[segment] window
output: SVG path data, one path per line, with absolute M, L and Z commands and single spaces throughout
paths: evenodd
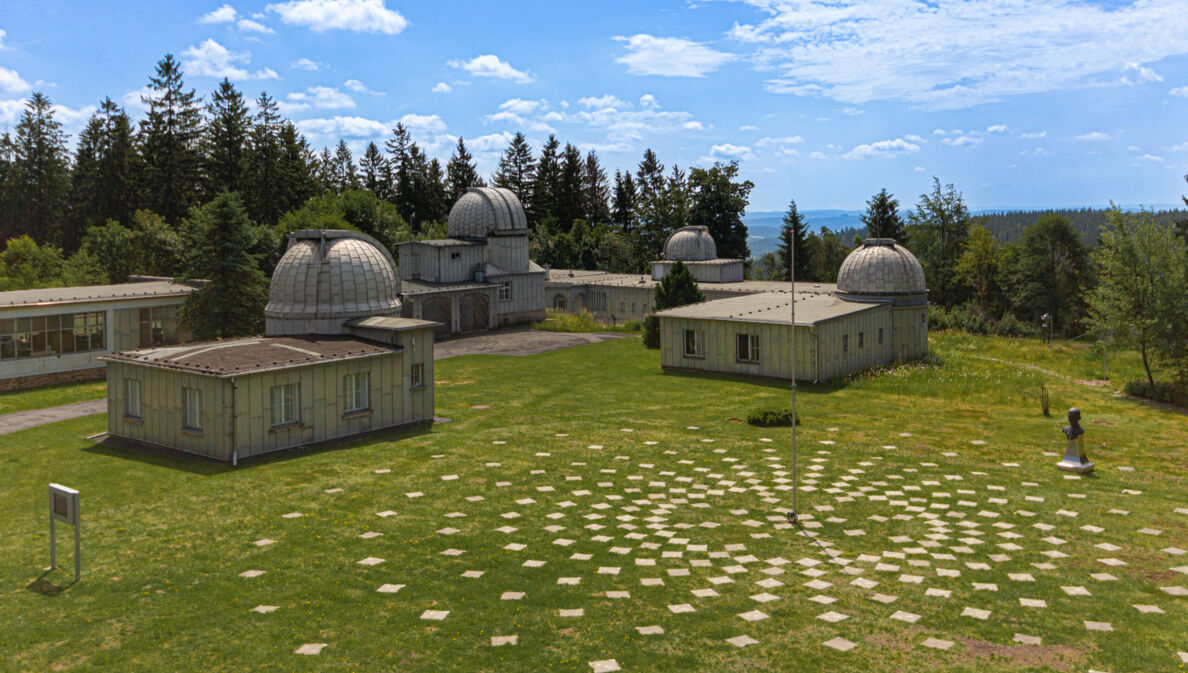
M 920 318 L 920 322 L 921 324 L 925 324 L 926 320 L 926 316 L 925 314 L 921 314 Z
M 460 253 L 458 252 L 451 252 L 450 257 L 450 259 L 459 259 L 460 257 Z
M 274 386 L 270 390 L 271 414 L 271 426 L 276 427 L 290 425 L 299 422 L 299 383 Z
M 848 350 L 849 342 L 848 335 L 842 335 L 842 352 L 847 354 Z
M 635 301 L 632 304 L 631 314 L 633 315 L 637 314 L 638 310 L 638 305 Z
M 751 362 L 755 363 L 759 362 L 759 344 L 758 335 L 744 334 L 738 334 L 736 338 L 736 360 L 743 362 Z
M 145 348 L 154 346 L 171 345 L 179 343 L 177 305 L 165 306 L 139 309 L 139 347 Z
M 704 337 L 702 331 L 692 330 L 684 330 L 684 355 L 687 357 L 704 357 Z
M 125 380 L 125 416 L 136 418 L 141 418 L 141 381 L 138 379 L 129 378 Z
M 511 300 L 511 291 L 512 289 L 510 281 L 503 281 L 499 287 L 499 300 L 504 301 Z
M 419 363 L 411 365 L 410 380 L 410 387 L 419 387 L 424 385 L 424 365 Z
M 859 331 L 858 336 L 858 348 L 861 349 L 864 347 L 864 333 Z
M 878 341 L 878 345 L 883 345 L 884 341 L 884 332 L 883 328 L 879 328 L 877 337 Z
M 345 375 L 343 380 L 344 402 L 344 412 L 351 412 L 364 410 L 369 408 L 369 372 L 364 372 Z
M 183 388 L 183 429 L 197 431 L 201 431 L 202 427 L 202 394 L 200 390 L 192 388 Z
M 48 356 L 104 349 L 105 312 L 92 312 L 6 319 L 0 320 L 0 360 Z

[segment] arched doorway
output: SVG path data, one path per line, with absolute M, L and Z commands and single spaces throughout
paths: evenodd
M 463 296 L 459 302 L 460 332 L 470 332 L 486 330 L 489 324 L 489 301 L 487 295 L 476 293 L 472 293 Z
M 554 309 L 563 311 L 566 310 L 566 305 L 567 303 L 564 294 L 557 293 L 553 299 L 553 307 Z
M 579 293 L 575 295 L 573 303 L 573 313 L 580 313 L 584 310 L 585 306 L 584 307 L 585 300 L 584 293 Z
M 422 319 L 442 323 L 435 330 L 435 338 L 442 338 L 450 333 L 452 320 L 451 301 L 449 297 L 433 297 L 424 301 L 422 305 Z

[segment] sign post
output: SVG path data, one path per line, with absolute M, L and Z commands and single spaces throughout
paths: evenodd
M 80 580 L 81 570 L 79 513 L 79 491 L 52 482 L 49 487 L 50 523 L 51 569 L 56 568 L 56 540 L 55 521 L 61 521 L 74 527 L 75 559 L 75 581 Z

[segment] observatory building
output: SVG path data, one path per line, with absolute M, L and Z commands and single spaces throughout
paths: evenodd
M 471 188 L 456 201 L 448 216 L 447 231 L 449 238 L 407 242 L 399 245 L 400 277 L 403 284 L 404 316 L 438 322 L 437 335 L 481 331 L 505 324 L 543 319 L 545 315 L 544 289 L 547 272 L 529 259 L 529 228 L 523 206 L 512 190 L 501 188 Z
M 290 234 L 287 250 L 275 269 L 265 314 L 266 336 L 151 348 L 106 354 L 108 403 L 108 436 L 117 442 L 158 446 L 227 461 L 364 434 L 430 423 L 434 412 L 433 364 L 434 322 L 402 317 L 401 285 L 392 259 L 380 243 L 357 231 L 303 230 Z

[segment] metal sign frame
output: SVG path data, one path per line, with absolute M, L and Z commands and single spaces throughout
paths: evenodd
M 51 559 L 50 569 L 56 568 L 56 540 L 55 521 L 61 521 L 74 527 L 75 559 L 75 581 L 80 580 L 81 570 L 80 539 L 80 525 L 79 510 L 80 496 L 79 491 L 56 483 L 50 483 L 49 490 L 50 535 Z

